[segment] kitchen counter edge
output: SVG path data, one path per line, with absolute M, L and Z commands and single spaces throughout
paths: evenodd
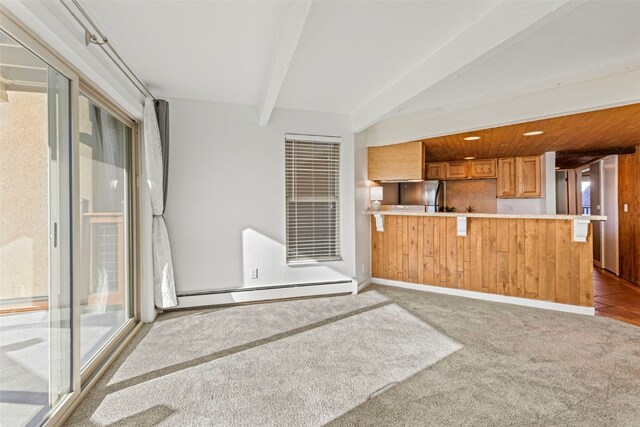
M 505 214 L 454 212 L 428 212 L 405 210 L 389 210 L 373 211 L 369 209 L 363 212 L 368 215 L 379 214 L 383 215 L 408 216 L 423 216 L 446 217 L 458 217 L 481 218 L 495 218 L 518 219 L 534 219 L 557 220 L 565 220 L 586 219 L 592 221 L 606 221 L 607 216 L 591 215 L 563 215 L 537 214 Z

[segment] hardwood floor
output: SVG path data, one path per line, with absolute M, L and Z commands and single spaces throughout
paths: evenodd
M 594 306 L 596 309 L 596 315 L 610 317 L 628 323 L 640 326 L 640 287 L 634 284 L 616 276 L 608 271 L 598 268 L 594 268 L 593 272 L 594 282 Z

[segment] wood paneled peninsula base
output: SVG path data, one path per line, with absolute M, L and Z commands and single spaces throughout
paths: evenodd
M 592 244 L 592 220 L 607 220 L 599 216 L 468 214 L 381 211 L 377 226 L 375 217 L 371 217 L 372 280 L 381 279 L 498 295 L 584 307 L 593 307 Z M 573 229 L 581 225 L 586 233 L 585 241 L 574 241 L 581 232 Z M 381 224 L 384 231 L 377 231 Z

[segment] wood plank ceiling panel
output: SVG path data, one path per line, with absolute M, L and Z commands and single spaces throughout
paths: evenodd
M 636 146 L 640 141 L 640 103 L 624 106 L 504 126 L 425 139 L 427 162 L 460 160 L 466 157 L 486 158 L 540 155 L 549 151 L 582 150 Z M 523 136 L 524 132 L 543 130 L 543 135 Z M 465 136 L 481 136 L 481 140 L 471 141 L 464 141 Z

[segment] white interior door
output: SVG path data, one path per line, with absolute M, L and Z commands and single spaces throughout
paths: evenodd
M 606 215 L 607 219 L 602 226 L 603 230 L 602 237 L 602 267 L 618 275 L 619 271 L 618 218 L 618 156 L 608 156 L 602 162 L 602 215 Z
M 556 171 L 555 175 L 556 185 L 556 214 L 568 214 L 569 212 L 568 182 L 568 175 L 567 171 Z
M 590 165 L 589 178 L 590 176 L 590 209 L 591 215 L 602 215 L 602 166 L 601 161 L 596 161 Z M 602 236 L 603 230 L 602 223 L 598 221 L 593 223 L 593 257 L 594 265 L 602 268 Z

